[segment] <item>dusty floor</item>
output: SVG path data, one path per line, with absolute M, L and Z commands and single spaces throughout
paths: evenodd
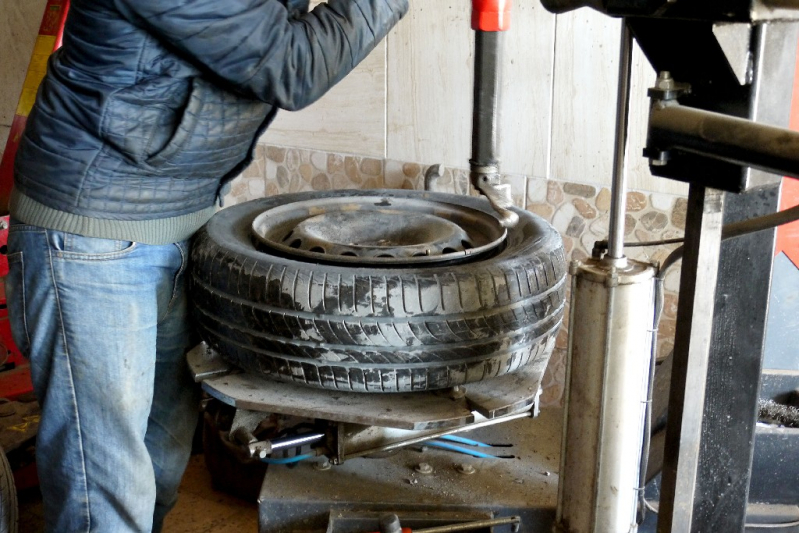
M 167 518 L 163 533 L 255 533 L 258 529 L 256 502 L 248 503 L 241 500 L 213 490 L 209 473 L 206 469 L 202 454 L 192 456 L 180 489 L 180 497 L 176 507 Z M 43 512 L 40 495 L 34 490 L 19 494 L 20 506 L 19 531 L 26 533 L 39 533 L 43 531 Z

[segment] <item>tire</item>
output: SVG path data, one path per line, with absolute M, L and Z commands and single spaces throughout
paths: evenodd
M 509 231 L 504 247 L 494 255 L 459 264 L 443 264 L 393 268 L 375 267 L 369 268 L 311 263 L 256 250 L 249 233 L 252 220 L 263 211 L 286 203 L 333 196 L 379 196 L 387 198 L 424 198 L 493 213 L 483 198 L 411 191 L 334 191 L 285 195 L 251 201 L 219 211 L 198 234 L 192 250 L 192 293 L 194 312 L 203 338 L 231 363 L 246 370 L 320 388 L 364 392 L 403 392 L 446 388 L 511 372 L 533 361 L 549 359 L 563 314 L 565 294 L 565 260 L 561 237 L 547 222 L 531 213 L 516 209 L 521 221 Z
M 15 484 L 14 483 L 13 473 L 4 450 L 0 447 L 0 533 L 17 533 L 18 529 L 18 504 Z

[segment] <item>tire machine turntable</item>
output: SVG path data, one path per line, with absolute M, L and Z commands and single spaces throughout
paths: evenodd
M 522 531 L 551 531 L 554 518 L 556 530 L 573 533 L 635 530 L 638 467 L 644 423 L 645 381 L 650 371 L 647 343 L 651 343 L 654 308 L 654 267 L 627 261 L 623 254 L 624 168 L 631 49 L 634 37 L 659 75 L 652 97 L 647 149 L 653 174 L 690 183 L 686 234 L 658 531 L 743 531 L 773 250 L 773 230 L 721 244 L 721 225 L 775 212 L 779 203 L 779 180 L 767 172 L 799 177 L 799 134 L 761 123 L 785 126 L 790 108 L 790 78 L 799 26 L 788 21 L 799 19 L 789 2 L 692 0 L 544 0 L 543 5 L 555 13 L 586 6 L 623 19 L 611 227 L 607 253 L 584 264 L 573 264 L 572 316 L 602 316 L 594 325 L 570 335 L 570 368 L 588 370 L 568 372 L 563 454 L 559 454 L 559 424 L 550 414 L 530 422 L 543 368 L 535 368 L 501 383 L 491 381 L 438 397 L 461 411 L 430 414 L 411 398 L 407 411 L 390 398 L 352 405 L 349 414 L 324 411 L 328 402 L 309 391 L 306 406 L 283 398 L 265 400 L 257 383 L 240 382 L 225 390 L 227 367 L 200 346 L 191 357 L 194 374 L 212 396 L 238 408 L 231 433 L 253 427 L 269 412 L 330 418 L 338 429 L 334 437 L 324 431 L 311 438 L 325 441 L 329 459 L 316 468 L 272 468 L 267 472 L 259 501 L 259 531 L 322 530 L 338 521 L 340 531 L 359 531 L 382 511 L 408 511 L 409 525 L 462 521 L 488 517 L 492 513 L 522 515 Z M 472 181 L 508 223 L 512 223 L 501 194 L 495 153 L 501 23 L 489 30 L 481 29 L 485 14 L 500 21 L 509 14 L 509 2 L 474 0 L 476 44 Z M 471 428 L 473 437 L 494 442 L 513 442 L 515 460 L 437 457 L 410 447 L 425 440 Z M 744 42 L 742 58 L 726 55 L 713 33 L 721 24 L 735 24 L 731 31 Z M 282 443 L 252 442 L 246 446 L 251 456 L 265 455 L 284 446 L 299 447 L 304 443 L 292 439 Z M 398 449 L 407 448 L 385 458 L 344 460 Z M 744 280 L 739 264 L 750 264 Z M 633 450 L 632 458 L 612 451 Z M 575 294 L 593 293 L 581 301 Z

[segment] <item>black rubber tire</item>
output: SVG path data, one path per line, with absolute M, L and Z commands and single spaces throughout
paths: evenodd
M 545 220 L 519 209 L 520 223 L 509 231 L 504 248 L 496 254 L 461 264 L 419 266 L 412 268 L 367 268 L 310 263 L 257 251 L 250 237 L 250 224 L 260 212 L 286 203 L 333 196 L 379 196 L 383 198 L 425 198 L 493 213 L 484 198 L 412 191 L 332 191 L 285 195 L 261 199 L 230 207 L 216 214 L 198 234 L 192 250 L 192 294 L 195 313 L 203 338 L 228 361 L 247 370 L 321 388 L 365 392 L 398 392 L 441 389 L 511 372 L 533 361 L 549 357 L 563 316 L 565 288 L 565 260 L 561 237 Z
M 17 533 L 18 529 L 18 503 L 16 489 L 12 470 L 10 466 L 4 450 L 0 447 L 0 533 Z

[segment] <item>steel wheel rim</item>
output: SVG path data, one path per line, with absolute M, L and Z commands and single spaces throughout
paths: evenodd
M 348 264 L 393 266 L 462 261 L 482 256 L 498 248 L 506 240 L 507 232 L 494 215 L 475 209 L 432 199 L 427 195 L 421 195 L 417 198 L 401 198 L 374 195 L 364 196 L 323 197 L 286 204 L 263 212 L 256 217 L 251 226 L 251 232 L 257 247 L 306 261 Z

